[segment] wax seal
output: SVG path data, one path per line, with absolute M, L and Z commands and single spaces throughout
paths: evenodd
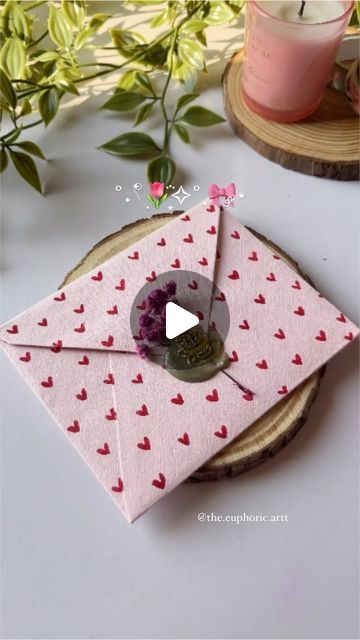
M 186 382 L 199 382 L 207 380 L 214 376 L 221 369 L 226 368 L 229 364 L 229 359 L 227 353 L 225 352 L 224 345 L 218 333 L 212 330 L 206 331 L 199 325 L 190 329 L 184 333 L 171 340 L 165 350 L 164 360 L 165 368 L 170 374 L 176 378 Z

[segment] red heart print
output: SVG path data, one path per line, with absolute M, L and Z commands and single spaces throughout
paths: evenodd
M 318 297 L 320 298 L 324 298 L 324 296 L 320 293 L 318 293 Z
M 117 315 L 118 313 L 118 309 L 117 305 L 113 305 L 113 307 L 112 308 L 107 310 L 107 314 L 112 315 Z
M 245 330 L 249 330 L 250 328 L 248 321 L 245 319 L 239 326 L 240 329 Z
M 288 389 L 286 385 L 284 385 L 276 392 L 280 395 L 284 395 L 288 393 Z
M 42 320 L 38 322 L 38 325 L 42 327 L 47 327 L 48 325 L 47 319 L 45 318 L 42 319 Z
M 274 273 L 272 272 L 270 272 L 268 276 L 267 275 L 266 280 L 270 282 L 274 282 L 276 281 L 276 277 Z
M 198 285 L 197 281 L 193 280 L 192 282 L 188 284 L 188 287 L 193 290 L 197 290 L 198 289 Z
M 137 309 L 141 310 L 145 310 L 146 308 L 146 300 L 143 300 L 141 304 L 137 305 Z
M 143 339 L 142 337 L 137 335 L 133 335 L 133 339 L 137 341 L 142 341 Z
M 301 285 L 299 281 L 297 280 L 295 280 L 294 284 L 292 286 L 293 289 L 299 290 L 301 289 Z
M 212 225 L 208 230 L 207 228 L 206 232 L 211 235 L 215 235 L 216 233 L 216 229 L 214 225 Z
M 207 266 L 208 264 L 207 258 L 206 257 L 202 257 L 198 262 L 201 266 Z
M 236 230 L 235 230 L 231 233 L 231 237 L 234 239 L 240 240 L 238 239 L 240 239 L 240 235 L 238 231 Z
M 182 405 L 184 404 L 184 400 L 181 394 L 180 393 L 176 393 L 178 394 L 173 398 L 171 398 L 171 402 L 176 405 Z
M 97 449 L 97 453 L 101 455 L 106 455 L 110 454 L 110 450 L 109 446 L 107 442 L 106 442 L 102 445 L 104 446 Z
M 138 373 L 135 378 L 130 381 L 134 384 L 139 384 L 143 383 L 143 379 L 141 373 Z
M 128 256 L 129 259 L 134 260 L 138 260 L 139 258 L 139 253 L 138 251 L 134 251 L 133 254 Z
M 265 370 L 268 369 L 268 365 L 266 360 L 264 359 L 260 360 L 262 361 L 256 363 L 256 366 L 257 368 Z
M 188 446 L 190 445 L 190 441 L 189 436 L 187 432 L 184 432 L 182 436 L 177 439 L 179 443 L 183 444 L 184 445 Z
M 59 340 L 56 342 L 52 342 L 53 346 L 51 347 L 51 351 L 55 353 L 59 353 L 61 351 L 62 347 L 62 342 L 63 341 Z
M 282 340 L 286 338 L 286 336 L 284 332 L 281 328 L 279 328 L 277 333 L 274 334 L 274 337 L 278 339 Z
M 215 209 L 214 205 L 211 204 L 206 210 L 209 212 L 214 212 L 215 210 Z
M 315 337 L 316 340 L 321 341 L 327 341 L 327 337 L 325 332 L 324 330 L 320 330 L 318 335 L 316 336 Z
M 226 300 L 225 295 L 222 291 L 218 296 L 215 297 L 216 302 L 217 301 L 221 301 L 222 302 Z
M 82 388 L 80 393 L 78 393 L 76 394 L 76 398 L 81 401 L 83 401 L 87 400 L 87 393 L 85 388 Z
M 232 272 L 233 273 L 228 274 L 228 278 L 232 280 L 237 280 L 241 277 L 240 276 L 237 270 L 234 269 Z
M 188 236 L 187 236 L 183 238 L 183 242 L 188 243 L 193 243 L 193 237 L 191 233 L 189 233 Z
M 71 432 L 72 433 L 78 433 L 80 430 L 80 425 L 78 421 L 76 420 L 74 420 L 73 424 L 67 427 L 67 431 Z
M 108 421 L 112 421 L 117 419 L 117 414 L 114 408 L 110 408 L 109 413 L 110 414 L 106 414 L 105 417 Z
M 258 256 L 256 251 L 253 251 L 249 257 L 248 256 L 248 260 L 253 261 L 258 261 Z
M 248 401 L 252 401 L 254 396 L 254 394 L 249 390 L 244 394 L 243 394 L 242 398 Z
M 214 331 L 218 330 L 217 329 L 216 324 L 217 323 L 213 320 L 210 325 L 210 329 Z
M 196 310 L 196 314 L 199 320 L 200 321 L 204 320 L 204 313 L 203 315 L 202 311 L 198 310 L 197 312 Z
M 149 439 L 147 436 L 145 436 L 142 442 L 137 443 L 137 447 L 142 450 L 150 450 L 151 448 L 150 440 Z
M 173 268 L 180 268 L 181 264 L 180 265 L 180 261 L 177 257 L 172 264 L 170 266 Z
M 294 310 L 294 314 L 301 316 L 304 316 L 305 314 L 305 309 L 304 311 L 303 307 L 299 306 L 298 308 Z
M 151 282 L 155 281 L 157 277 L 156 272 L 154 271 L 152 271 L 150 275 L 146 277 L 146 281 Z
M 217 389 L 213 389 L 211 394 L 206 395 L 205 397 L 207 401 L 212 402 L 218 402 L 219 398 Z
M 259 294 L 257 298 L 254 299 L 254 302 L 258 304 L 265 304 L 266 302 L 266 301 L 263 295 L 261 294 Z
M 354 333 L 350 332 L 348 334 L 344 336 L 344 340 L 345 339 L 349 341 L 351 341 L 353 338 L 353 334 Z
M 89 359 L 85 354 L 82 359 L 83 360 L 79 360 L 78 363 L 80 365 L 85 365 L 85 366 L 89 365 Z
M 186 216 L 181 217 L 181 220 L 185 222 L 191 221 L 190 220 L 190 216 L 188 215 L 184 215 Z
M 216 260 L 220 259 L 221 257 L 221 255 L 218 249 L 217 248 L 216 255 Z
M 124 278 L 121 278 L 118 285 L 114 288 L 119 291 L 124 291 L 126 287 L 126 282 Z
M 112 335 L 109 335 L 107 339 L 108 340 L 105 340 L 101 341 L 101 344 L 106 347 L 109 348 L 114 345 L 114 339 Z
M 218 437 L 219 438 L 226 439 L 228 434 L 228 431 L 226 426 L 224 425 L 222 425 L 220 429 L 220 430 L 214 432 L 214 435 Z
M 31 361 L 31 356 L 30 352 L 26 352 L 24 355 L 19 358 L 19 360 L 24 362 L 27 363 Z
M 303 364 L 301 356 L 299 354 L 295 354 L 294 358 L 292 359 L 292 363 L 296 365 L 301 365 Z
M 52 388 L 53 386 L 53 380 L 52 376 L 47 376 L 49 377 L 45 380 L 41 382 L 41 386 L 43 386 L 45 388 Z
M 18 327 L 17 325 L 13 325 L 12 328 L 6 330 L 10 334 L 18 334 Z
M 75 327 L 74 330 L 74 332 L 80 333 L 84 333 L 86 329 L 84 323 L 81 323 L 79 327 Z
M 82 303 L 79 307 L 74 309 L 73 311 L 78 314 L 82 314 L 84 311 L 84 306 Z
M 162 247 L 166 245 L 166 243 L 165 238 L 161 238 L 161 239 L 158 243 L 157 241 L 157 245 Z
M 161 473 L 159 473 L 158 478 L 157 478 L 152 481 L 152 485 L 157 488 L 160 489 L 164 489 L 166 484 L 166 480 L 165 476 Z
M 278 255 L 274 254 L 273 257 L 274 259 L 279 260 L 281 259 Z
M 52 299 L 55 301 L 56 301 L 60 302 L 65 300 L 66 298 L 65 292 L 60 292 L 62 293 L 58 296 L 56 296 Z
M 229 356 L 229 357 L 230 362 L 234 362 L 232 363 L 238 362 L 238 357 L 237 352 L 233 350 L 231 356 Z
M 123 490 L 123 483 L 121 479 L 122 478 L 118 478 L 117 480 L 117 484 L 116 485 L 111 487 L 112 491 L 115 492 L 121 493 Z
M 343 313 L 341 313 L 337 318 L 336 316 L 336 320 L 338 320 L 340 322 L 346 323 L 346 319 Z
M 144 404 L 143 404 L 140 409 L 137 410 L 136 413 L 139 417 L 140 416 L 144 417 L 149 415 L 147 406 Z
M 90 277 L 94 281 L 102 281 L 103 277 L 103 275 L 101 271 L 98 271 L 98 273 Z
M 103 381 L 104 384 L 114 385 L 115 384 L 115 380 L 113 374 L 111 373 L 109 373 L 107 377 Z

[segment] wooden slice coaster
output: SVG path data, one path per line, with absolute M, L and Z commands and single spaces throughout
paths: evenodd
M 226 476 L 234 476 L 244 472 L 262 463 L 268 458 L 273 456 L 291 440 L 305 422 L 310 408 L 317 395 L 325 367 L 323 367 L 280 402 L 191 476 L 190 481 L 202 481 L 213 480 Z M 99 266 L 104 262 L 135 243 L 147 235 L 167 224 L 180 211 L 173 214 L 159 214 L 147 219 L 143 219 L 125 226 L 120 230 L 98 242 L 85 256 L 66 276 L 59 289 L 93 269 Z M 309 278 L 301 271 L 296 262 L 277 246 L 250 228 L 253 233 L 277 254 L 281 256 L 292 269 L 312 284 Z
M 243 55 L 242 48 L 228 62 L 223 77 L 224 105 L 228 119 L 236 134 L 261 155 L 287 168 L 310 175 L 340 180 L 359 180 L 359 141 L 360 135 L 359 118 L 345 96 L 330 88 L 326 89 L 322 102 L 316 112 L 306 120 L 298 123 L 282 124 L 266 120 L 255 114 L 245 105 L 241 95 L 241 74 Z

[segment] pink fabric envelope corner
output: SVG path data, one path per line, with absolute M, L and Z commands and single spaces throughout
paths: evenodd
M 358 335 L 358 328 L 231 215 L 208 203 L 200 203 L 94 270 L 53 294 L 4 325 L 0 334 L 2 347 L 127 518 L 131 523 L 313 373 Z M 138 291 L 146 282 L 155 282 L 160 273 L 178 269 L 199 273 L 212 280 L 223 294 L 213 305 L 222 305 L 225 298 L 230 311 L 230 330 L 225 344 L 232 361 L 228 373 L 252 393 L 242 392 L 222 371 L 207 382 L 191 384 L 174 379 L 162 368 L 137 356 L 129 322 L 131 306 Z

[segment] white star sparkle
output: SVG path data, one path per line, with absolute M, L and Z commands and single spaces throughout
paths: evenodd
M 181 185 L 177 192 L 171 195 L 173 197 L 178 200 L 178 201 L 181 206 L 185 200 L 192 195 L 190 194 L 184 190 L 183 186 Z

